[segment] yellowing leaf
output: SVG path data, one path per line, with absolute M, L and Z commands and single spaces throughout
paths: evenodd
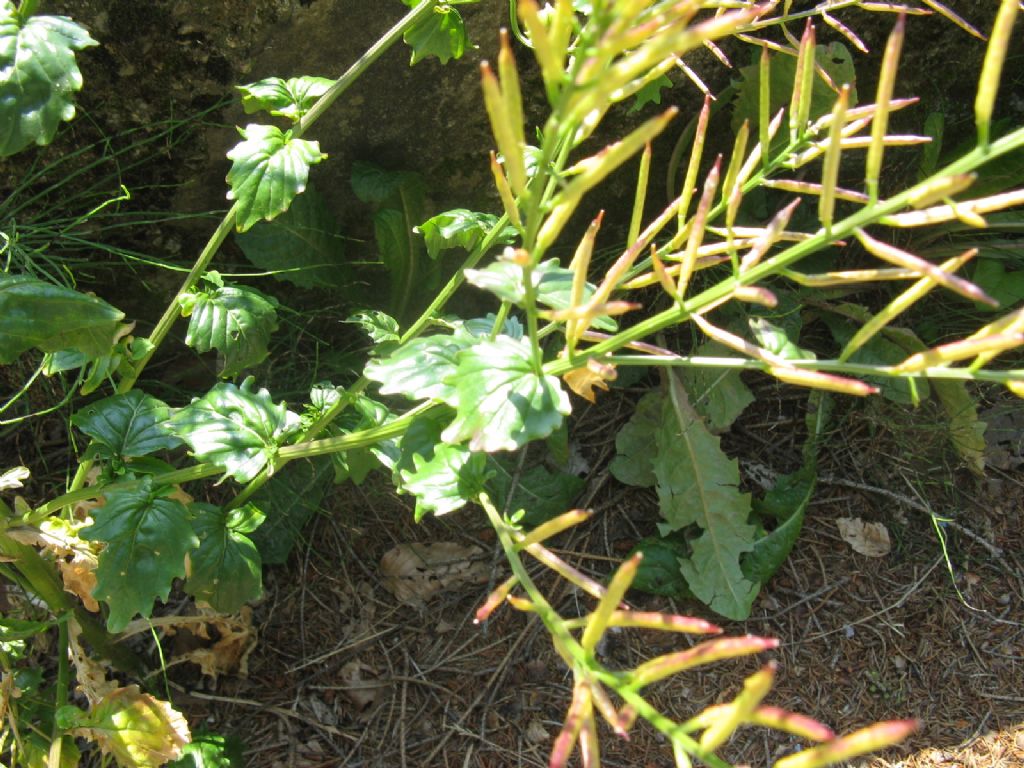
M 572 370 L 563 375 L 566 385 L 575 393 L 592 403 L 596 403 L 596 397 L 593 390 L 596 387 L 604 391 L 609 391 L 607 382 L 615 380 L 617 374 L 614 366 L 602 363 L 591 358 L 586 365 Z
M 891 543 L 889 533 L 886 527 L 880 523 L 867 523 L 859 518 L 838 518 L 836 522 L 841 537 L 855 552 L 870 557 L 883 557 L 891 551 Z
M 113 756 L 122 768 L 156 768 L 180 757 L 182 749 L 191 739 L 185 718 L 168 703 L 143 692 L 135 685 L 112 691 L 93 708 L 89 718 L 91 726 L 75 729 L 75 735 L 94 739 L 105 753 Z

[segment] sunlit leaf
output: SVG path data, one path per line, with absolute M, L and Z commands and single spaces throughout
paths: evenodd
M 432 258 L 436 258 L 442 250 L 458 247 L 471 252 L 477 245 L 498 222 L 498 217 L 492 214 L 480 213 L 463 209 L 454 209 L 434 216 L 415 228 L 424 237 L 428 255 Z M 513 242 L 517 235 L 517 230 L 509 224 L 502 231 L 494 241 L 494 245 L 504 245 Z
M 345 321 L 359 325 L 375 345 L 398 341 L 400 337 L 398 322 L 393 317 L 379 310 L 365 310 L 352 315 Z
M 405 32 L 403 39 L 412 49 L 410 65 L 414 65 L 425 58 L 435 55 L 443 65 L 453 58 L 459 59 L 463 54 L 467 43 L 467 37 L 462 17 L 452 5 L 442 4 L 435 7 L 434 12 L 413 26 Z M 418 0 L 402 0 L 407 6 L 412 7 L 418 5 Z
M 155 599 L 166 600 L 173 580 L 185 576 L 185 554 L 200 543 L 190 524 L 188 510 L 182 502 L 160 495 L 160 489 L 154 489 L 151 477 L 144 477 L 136 489 L 112 491 L 106 495 L 106 503 L 92 511 L 95 522 L 79 531 L 82 538 L 105 543 L 104 549 L 100 552 L 95 597 L 105 602 L 109 609 L 107 624 L 111 632 L 121 631 L 135 615 L 150 616 Z
M 570 410 L 569 400 L 556 377 L 537 373 L 534 368 L 532 350 L 529 341 L 499 337 L 493 341 L 480 341 L 459 353 L 455 372 L 449 381 L 456 388 L 456 420 L 442 433 L 445 442 L 456 443 L 468 440 L 470 450 L 489 452 L 516 449 L 535 439 L 544 438 L 558 428 Z
M 268 343 L 270 336 L 277 327 L 276 300 L 248 287 L 236 286 L 220 286 L 207 291 L 198 291 L 181 294 L 177 299 L 184 315 L 191 318 L 185 339 L 186 344 L 202 354 L 216 348 L 223 356 L 223 366 L 220 376 L 231 377 L 263 361 L 268 355 Z
M 60 122 L 70 120 L 75 116 L 74 94 L 83 86 L 83 79 L 75 58 L 75 52 L 98 44 L 82 27 L 63 16 L 32 16 L 24 20 L 10 0 L 0 0 L 0 156 L 10 156 L 33 143 L 45 145 L 53 140 Z
M 95 441 L 94 455 L 107 459 L 122 460 L 127 457 L 137 457 L 177 447 L 182 442 L 164 427 L 170 416 L 170 408 L 163 402 L 138 390 L 133 390 L 126 394 L 116 395 L 91 403 L 80 410 L 72 417 L 71 423 Z
M 244 129 L 238 129 L 243 139 L 226 155 L 234 162 L 226 178 L 231 187 L 227 199 L 237 201 L 236 227 L 239 232 L 244 232 L 261 220 L 270 220 L 287 210 L 294 198 L 305 190 L 310 166 L 327 158 L 320 151 L 318 142 L 295 138 L 275 126 L 250 124 Z
M 456 385 L 447 380 L 457 372 L 457 353 L 474 343 L 472 337 L 465 334 L 423 336 L 408 342 L 384 359 L 368 361 L 364 373 L 366 377 L 381 384 L 380 390 L 382 394 L 401 394 L 413 400 L 432 399 L 452 403 L 456 398 Z
M 414 470 L 401 472 L 403 490 L 416 495 L 415 519 L 419 520 L 429 512 L 440 515 L 456 510 L 475 498 L 483 489 L 487 459 L 485 454 L 472 452 L 462 446 L 439 444 L 428 460 L 417 454 L 413 456 Z
M 76 733 L 94 739 L 105 754 L 112 755 L 122 768 L 157 768 L 181 756 L 183 747 L 191 740 L 186 719 L 168 703 L 140 691 L 138 686 L 133 685 L 110 692 L 94 707 Z
M 706 421 L 711 431 L 722 432 L 728 429 L 738 417 L 754 400 L 754 395 L 742 381 L 739 369 L 694 366 L 681 369 L 680 374 L 687 391 L 691 395 L 693 407 Z M 722 345 L 714 341 L 703 344 L 693 353 L 698 356 L 729 357 L 734 355 Z
M 246 115 L 264 110 L 275 116 L 286 117 L 295 121 L 299 120 L 320 97 L 336 82 L 327 78 L 311 76 L 302 76 L 285 80 L 277 77 L 270 77 L 238 88 L 242 95 L 242 104 Z
M 299 417 L 287 409 L 284 403 L 275 405 L 267 389 L 255 390 L 254 378 L 248 377 L 240 387 L 229 383 L 216 384 L 208 393 L 177 412 L 171 419 L 171 430 L 189 444 L 198 460 L 224 465 L 226 474 L 241 482 L 247 482 L 255 477 L 276 454 L 280 443 L 299 428 Z
M 645 85 L 635 93 L 634 101 L 629 110 L 630 114 L 631 113 L 639 110 L 648 104 L 661 104 L 662 98 L 662 89 L 668 88 L 672 89 L 673 83 L 666 75 L 662 74 Z

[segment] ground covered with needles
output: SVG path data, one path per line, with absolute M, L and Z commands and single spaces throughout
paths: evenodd
M 918 717 L 922 730 L 901 748 L 856 763 L 874 768 L 1010 768 L 1024 763 L 1024 584 L 1021 512 L 1024 486 L 1019 443 L 997 445 L 988 479 L 980 482 L 955 467 L 927 413 L 908 414 L 879 401 L 852 404 L 835 423 L 822 454 L 821 481 L 793 555 L 760 595 L 748 622 L 722 622 L 727 633 L 778 636 L 779 674 L 770 702 L 817 717 L 841 733 L 881 719 Z M 380 483 L 339 487 L 286 565 L 267 572 L 267 598 L 253 609 L 245 676 L 199 677 L 193 664 L 172 669 L 176 701 L 200 726 L 240 736 L 252 766 L 481 766 L 544 766 L 571 694 L 571 679 L 538 622 L 505 607 L 483 626 L 473 625 L 473 612 L 507 568 L 481 511 L 471 509 L 415 525 L 409 504 Z M 558 540 L 554 549 L 594 578 L 604 578 L 641 537 L 652 534 L 657 516 L 654 494 L 620 486 L 605 472 L 616 429 L 629 414 L 628 391 L 590 408 L 579 420 L 573 435 L 592 467 L 581 503 L 596 511 L 592 520 Z M 788 425 L 803 398 L 762 381 L 758 404 L 725 439 L 750 475 L 786 463 Z M 719 664 L 665 683 L 654 697 L 666 713 L 681 719 L 718 700 L 730 699 L 763 659 Z M 666 743 L 653 730 L 638 724 L 628 742 L 603 732 L 605 766 L 672 766 Z M 689 642 L 687 636 L 631 631 L 616 635 L 602 650 L 610 666 L 628 666 Z M 734 736 L 723 755 L 739 764 L 766 765 L 796 744 L 758 728 Z M 879 558 L 859 554 L 839 535 L 838 517 L 885 525 L 892 549 Z M 422 562 L 405 586 L 388 560 L 398 546 L 450 544 L 433 567 Z M 565 616 L 589 610 L 589 599 L 544 574 L 554 606 Z M 702 606 L 632 593 L 637 607 L 714 617 Z

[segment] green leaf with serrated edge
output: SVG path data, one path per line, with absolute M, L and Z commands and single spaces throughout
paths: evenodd
M 488 457 L 487 467 L 490 475 L 485 487 L 497 509 L 511 513 L 521 510 L 526 511 L 520 521 L 523 525 L 534 526 L 539 525 L 571 509 L 573 501 L 579 496 L 585 485 L 585 480 L 569 473 L 559 471 L 551 472 L 543 465 L 537 464 L 518 470 L 518 456 L 492 456 Z
M 80 536 L 87 540 L 104 542 L 107 546 L 100 552 L 96 571 L 97 583 L 93 596 L 107 604 L 109 609 L 107 624 L 110 632 L 120 632 L 135 615 L 150 617 L 155 599 L 166 600 L 174 579 L 185 577 L 185 555 L 200 543 L 190 524 L 188 510 L 180 501 L 160 496 L 160 489 L 153 489 L 152 477 L 141 478 L 139 486 L 132 490 L 115 490 L 106 494 L 106 503 L 92 511 L 95 523 L 80 530 Z
M 466 269 L 464 273 L 467 281 L 481 289 L 489 291 L 501 299 L 522 307 L 525 300 L 525 285 L 522 267 L 511 262 L 498 260 L 481 270 Z M 532 280 L 537 292 L 538 303 L 556 310 L 566 309 L 570 306 L 573 272 L 560 266 L 556 258 L 539 263 L 532 271 Z M 604 331 L 613 332 L 617 330 L 617 323 L 609 317 L 598 317 L 593 322 L 594 327 Z M 583 301 L 587 301 L 597 288 L 588 282 L 583 291 Z
M 165 424 L 170 416 L 170 408 L 163 402 L 138 390 L 133 390 L 125 394 L 115 395 L 85 406 L 72 417 L 71 423 L 95 441 L 94 455 L 107 459 L 123 460 L 127 457 L 140 457 L 162 450 L 173 449 L 182 443 L 179 439 L 167 431 Z
M 747 523 L 751 509 L 750 495 L 739 492 L 739 471 L 737 463 L 722 452 L 718 438 L 712 435 L 690 405 L 682 383 L 670 372 L 666 377 L 670 391 L 664 400 L 661 425 L 656 432 L 657 456 L 653 462 L 661 513 L 667 522 L 659 526 L 663 535 L 695 524 L 702 533 L 690 541 L 691 557 L 680 562 L 682 573 L 694 594 L 718 613 L 730 618 L 741 619 L 747 616 L 759 586 L 744 577 L 740 567 L 740 556 L 753 548 L 756 528 Z
M 652 594 L 677 598 L 692 598 L 693 594 L 679 568 L 679 562 L 689 556 L 689 550 L 681 534 L 677 533 L 666 537 L 648 537 L 638 542 L 629 555 L 630 558 L 638 552 L 644 554 L 631 587 Z
M 473 499 L 483 490 L 487 464 L 486 454 L 472 452 L 463 446 L 442 444 L 436 447 L 429 460 L 417 454 L 413 455 L 414 470 L 401 470 L 402 490 L 416 496 L 415 518 L 418 522 L 429 512 L 439 516 L 460 508 Z
M 188 443 L 199 460 L 225 466 L 225 476 L 230 476 L 243 483 L 250 481 L 272 460 L 282 442 L 299 428 L 299 417 L 288 410 L 283 402 L 275 406 L 267 389 L 254 390 L 254 377 L 248 377 L 240 387 L 230 383 L 218 383 L 205 395 L 175 413 L 170 422 L 172 431 Z
M 691 396 L 693 407 L 706 422 L 713 432 L 721 433 L 728 429 L 738 417 L 755 399 L 753 394 L 743 382 L 739 370 L 726 368 L 720 369 L 708 367 L 691 367 L 681 369 L 680 374 L 687 391 Z M 698 356 L 728 357 L 733 355 L 725 346 L 712 341 L 698 347 L 694 354 Z
M 262 594 L 262 563 L 259 551 L 247 535 L 260 526 L 264 519 L 264 513 L 250 504 L 228 511 L 209 504 L 197 503 L 190 505 L 193 516 L 192 526 L 199 540 L 199 546 L 190 553 L 190 572 L 184 589 L 197 599 L 205 602 L 218 612 L 233 613 L 246 603 L 258 599 Z
M 327 78 L 311 76 L 302 76 L 285 80 L 273 76 L 238 88 L 242 95 L 242 105 L 246 115 L 264 110 L 275 116 L 285 117 L 297 122 L 308 111 L 311 106 L 333 86 L 335 81 Z
M 303 527 L 319 512 L 324 495 L 331 482 L 333 471 L 331 463 L 325 456 L 311 460 L 298 460 L 290 462 L 253 496 L 250 503 L 267 516 L 265 522 L 251 534 L 250 538 L 256 546 L 265 565 L 279 565 L 285 563 L 294 546 L 301 539 Z
M 270 336 L 277 328 L 276 300 L 248 287 L 236 286 L 223 286 L 210 291 L 200 291 L 181 294 L 177 299 L 184 315 L 191 318 L 185 340 L 187 344 L 201 354 L 216 348 L 223 356 L 223 368 L 219 375 L 229 378 L 263 361 L 269 353 L 267 346 Z
M 447 380 L 454 375 L 457 369 L 457 354 L 472 344 L 474 340 L 467 335 L 433 335 L 418 338 L 406 343 L 386 358 L 368 362 L 364 371 L 366 377 L 381 384 L 380 394 L 401 394 L 413 400 L 431 399 L 454 403 L 456 396 L 456 386 Z
M 113 690 L 105 694 L 100 702 L 92 704 L 89 714 L 81 713 L 73 724 L 68 723 L 66 730 L 75 727 L 82 729 L 79 734 L 98 743 L 105 754 L 113 756 L 115 762 L 123 768 L 158 768 L 179 757 L 182 749 L 190 738 L 187 722 L 170 704 L 140 690 L 136 684 Z M 66 722 L 74 716 L 67 712 L 74 707 L 64 707 L 59 710 Z
M 666 75 L 662 74 L 644 86 L 636 92 L 634 101 L 628 112 L 631 113 L 639 110 L 649 103 L 660 105 L 662 98 L 661 90 L 665 88 L 671 89 L 673 85 L 672 81 Z
M 398 322 L 388 314 L 378 310 L 364 310 L 350 316 L 345 322 L 357 324 L 365 331 L 375 345 L 390 342 L 395 342 L 400 339 L 399 326 Z
M 100 299 L 60 286 L 53 285 L 26 275 L 0 274 L 0 364 L 11 363 L 24 351 L 35 347 L 46 353 L 72 349 L 92 358 L 108 353 L 113 347 L 123 313 Z
M 482 340 L 459 353 L 455 372 L 448 381 L 456 389 L 456 418 L 443 434 L 444 442 L 457 443 L 468 440 L 470 450 L 488 452 L 518 449 L 532 440 L 545 438 L 561 425 L 564 417 L 571 412 L 569 399 L 557 378 L 546 374 L 539 375 L 534 371 L 529 341 L 499 337 L 493 341 Z
M 425 461 L 433 457 L 435 448 L 442 443 L 441 434 L 452 418 L 454 412 L 450 409 L 442 406 L 415 417 L 398 442 L 398 457 L 393 467 L 394 482 L 400 487 L 402 472 L 414 471 L 416 457 Z
M 61 122 L 70 120 L 75 116 L 74 94 L 82 88 L 83 79 L 75 58 L 75 52 L 98 44 L 85 29 L 64 16 L 34 16 L 23 19 L 11 0 L 0 0 L 0 157 L 10 156 L 31 144 L 45 145 L 52 141 Z
M 852 54 L 842 43 L 834 42 L 826 45 L 818 45 L 815 50 L 816 72 L 812 86 L 810 116 L 811 121 L 831 111 L 836 99 L 836 93 L 820 75 L 823 70 L 837 87 L 845 84 L 856 85 L 856 77 Z M 760 89 L 760 49 L 752 57 L 752 64 L 739 70 L 741 77 L 733 105 L 732 130 L 734 134 L 746 119 L 755 127 L 759 119 Z M 770 114 L 775 115 L 781 107 L 788 107 L 793 87 L 796 70 L 795 56 L 773 55 L 770 61 Z M 857 92 L 855 87 L 851 90 L 849 106 L 857 105 Z M 773 142 L 773 148 L 785 142 L 779 134 Z
M 463 54 L 467 43 L 467 37 L 462 17 L 455 8 L 445 3 L 435 7 L 434 12 L 406 31 L 402 38 L 412 49 L 410 64 L 411 66 L 429 56 L 435 56 L 445 65 L 451 58 L 459 59 Z M 407 6 L 414 7 L 419 0 L 402 0 Z
M 418 173 L 407 171 L 392 171 L 364 161 L 357 161 L 353 163 L 350 181 L 354 193 L 360 201 L 388 207 L 399 207 L 402 194 L 418 199 L 422 197 L 425 191 L 423 179 Z
M 654 487 L 657 481 L 654 471 L 654 463 L 657 453 L 654 435 L 662 424 L 662 414 L 664 406 L 664 396 L 656 391 L 645 395 L 637 404 L 632 417 L 619 431 L 616 437 L 616 455 L 612 460 L 609 467 L 611 474 L 621 482 L 631 486 L 646 487 Z
M 753 499 L 752 510 L 761 518 L 773 518 L 778 521 L 774 529 L 757 539 L 751 551 L 744 553 L 741 558 L 741 566 L 744 576 L 751 581 L 761 585 L 765 584 L 784 562 L 789 555 L 801 531 L 807 506 L 813 494 L 816 484 L 816 473 L 813 466 L 806 465 L 796 472 L 779 478 L 763 499 Z
M 227 195 L 228 199 L 237 201 L 236 230 L 244 232 L 261 220 L 270 220 L 287 210 L 294 198 L 305 190 L 310 166 L 327 158 L 320 151 L 318 142 L 294 138 L 274 126 L 250 124 L 239 131 L 243 139 L 226 156 L 234 162 L 226 178 L 231 188 Z
M 259 221 L 246 232 L 236 234 L 235 239 L 248 260 L 257 267 L 273 274 L 275 279 L 288 282 L 302 288 L 330 287 L 343 288 L 352 284 L 352 271 L 345 257 L 345 242 L 336 219 L 329 210 L 323 196 L 312 185 L 297 197 L 286 211 L 270 221 Z
M 465 209 L 454 209 L 434 216 L 416 227 L 415 231 L 423 235 L 429 257 L 436 258 L 442 250 L 460 247 L 467 251 L 472 251 L 491 229 L 495 227 L 499 219 L 496 215 L 471 211 Z M 517 230 L 512 225 L 506 225 L 494 241 L 494 245 L 503 245 L 513 243 L 518 234 Z

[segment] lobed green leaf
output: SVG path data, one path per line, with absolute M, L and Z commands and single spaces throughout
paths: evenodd
M 246 115 L 261 111 L 266 111 L 275 116 L 285 117 L 297 122 L 308 111 L 310 107 L 334 85 L 335 81 L 327 78 L 311 76 L 302 76 L 285 80 L 277 77 L 266 78 L 251 84 L 239 86 L 238 90 L 242 93 L 242 105 Z
M 94 445 L 90 452 L 94 456 L 121 461 L 129 457 L 140 457 L 162 450 L 172 449 L 181 444 L 181 440 L 168 432 L 165 426 L 170 417 L 170 408 L 160 400 L 138 390 L 133 390 L 127 393 L 115 395 L 89 404 L 77 412 L 71 419 L 72 424 L 93 439 Z
M 233 613 L 247 602 L 258 599 L 262 593 L 262 563 L 259 551 L 247 535 L 259 527 L 265 518 L 264 513 L 250 504 L 228 511 L 209 504 L 196 503 L 190 506 L 194 517 L 192 525 L 200 544 L 189 556 L 191 567 L 185 586 L 186 592 L 207 603 L 218 612 Z

